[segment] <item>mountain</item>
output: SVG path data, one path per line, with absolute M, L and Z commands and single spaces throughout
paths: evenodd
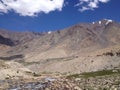
M 31 32 L 26 31 L 24 32 L 18 32 L 10 31 L 2 29 L 0 31 L 0 35 L 4 37 L 5 38 L 11 39 L 13 41 L 14 45 L 22 44 L 23 43 L 28 42 L 35 38 L 40 37 L 38 36 L 43 35 L 41 33 Z
M 101 70 L 106 69 L 111 69 L 116 67 L 119 68 L 120 66 L 120 59 L 119 55 L 120 51 L 120 23 L 113 21 L 114 20 L 103 19 L 103 20 L 95 22 L 89 23 L 81 23 L 62 30 L 57 30 L 57 31 L 41 33 L 25 32 L 13 32 L 5 30 L 0 30 L 0 34 L 3 38 L 7 38 L 8 42 L 12 41 L 13 43 L 12 47 L 11 47 L 2 53 L 0 55 L 0 59 L 7 60 L 12 60 L 26 64 L 28 64 L 25 66 L 31 70 L 38 72 L 45 72 L 43 71 L 50 72 L 60 72 L 65 73 L 63 72 L 79 73 L 84 72 Z M 5 45 L 7 45 L 11 46 L 9 43 Z

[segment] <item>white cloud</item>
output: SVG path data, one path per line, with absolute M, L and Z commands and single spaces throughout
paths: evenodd
M 89 8 L 83 6 L 81 10 L 80 8 L 79 11 L 83 12 L 84 11 L 89 10 Z
M 82 11 L 90 10 L 94 10 L 94 9 L 99 7 L 99 3 L 106 3 L 110 1 L 111 0 L 79 0 L 79 3 L 76 4 L 75 7 L 79 7 L 79 11 L 84 12 Z
M 87 5 L 92 8 L 97 8 L 98 7 L 97 3 L 99 2 L 91 2 Z
M 3 13 L 7 13 L 7 7 L 0 2 L 0 13 L 3 12 Z
M 9 11 L 13 11 L 21 15 L 22 16 L 33 16 L 37 15 L 37 14 L 42 12 L 47 13 L 51 12 L 52 11 L 58 10 L 61 11 L 64 5 L 64 0 L 1 0 L 0 3 L 0 13 L 8 13 Z
M 98 0 L 103 3 L 106 3 L 111 0 Z

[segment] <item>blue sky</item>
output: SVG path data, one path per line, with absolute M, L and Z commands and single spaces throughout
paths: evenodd
M 91 22 L 100 20 L 105 18 L 107 19 L 111 19 L 120 22 L 120 11 L 119 13 L 120 5 L 120 0 L 52 0 L 54 1 L 49 0 L 45 0 L 42 2 L 44 0 L 37 0 L 34 2 L 35 0 L 25 0 L 29 2 L 21 2 L 23 0 L 16 0 L 19 2 L 14 2 L 16 1 L 12 0 L 13 2 L 6 2 L 9 1 L 11 0 L 4 0 L 0 0 L 0 28 L 9 30 L 20 31 L 30 31 L 41 32 L 53 30 L 58 30 L 63 29 L 75 24 L 83 22 Z M 37 7 L 37 8 L 35 7 L 36 5 Z M 7 1 L 5 2 L 3 1 Z M 24 5 L 22 4 L 24 3 Z M 37 4 L 38 3 L 40 4 Z M 50 4 L 47 4 L 48 3 Z M 42 6 L 39 6 L 40 5 Z M 18 7 L 19 6 L 21 7 Z

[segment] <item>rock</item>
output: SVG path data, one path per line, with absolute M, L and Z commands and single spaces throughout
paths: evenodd
M 80 87 L 76 86 L 75 85 L 74 90 L 82 90 Z
M 45 90 L 51 90 L 49 88 L 45 88 Z
M 112 70 L 112 72 L 118 72 L 118 70 Z
M 76 78 L 75 81 L 80 81 L 82 79 L 80 78 Z
M 48 77 L 44 79 L 46 80 L 44 81 L 48 81 L 52 82 L 56 80 L 56 79 Z

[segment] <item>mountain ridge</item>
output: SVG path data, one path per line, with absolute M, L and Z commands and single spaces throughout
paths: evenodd
M 19 58 L 14 58 L 13 61 L 20 61 L 24 63 L 34 63 L 29 65 L 26 67 L 34 71 L 42 72 L 46 71 L 47 72 L 51 71 L 52 72 L 69 72 L 78 73 L 91 71 L 102 70 L 106 68 L 109 69 L 109 68 L 120 67 L 119 55 L 118 57 L 115 53 L 119 53 L 120 37 L 120 24 L 114 21 L 110 20 L 103 20 L 92 23 L 83 23 L 71 26 L 62 30 L 60 30 L 49 32 L 37 34 L 37 35 L 33 33 L 27 32 L 29 33 L 23 33 L 19 36 L 18 36 L 16 40 L 20 38 L 20 43 L 16 44 L 15 46 L 10 48 L 5 51 L 0 56 L 5 59 L 6 58 L 10 57 L 19 56 L 23 56 Z M 113 53 L 112 51 L 113 49 L 115 54 L 111 57 L 109 53 Z M 117 47 L 119 48 L 114 50 L 114 48 L 113 47 Z M 8 34 L 8 37 L 13 38 L 13 36 L 10 37 Z M 107 48 L 109 49 L 107 51 L 106 47 Z M 15 35 L 19 35 L 18 33 Z M 22 40 L 21 38 L 22 35 Z

